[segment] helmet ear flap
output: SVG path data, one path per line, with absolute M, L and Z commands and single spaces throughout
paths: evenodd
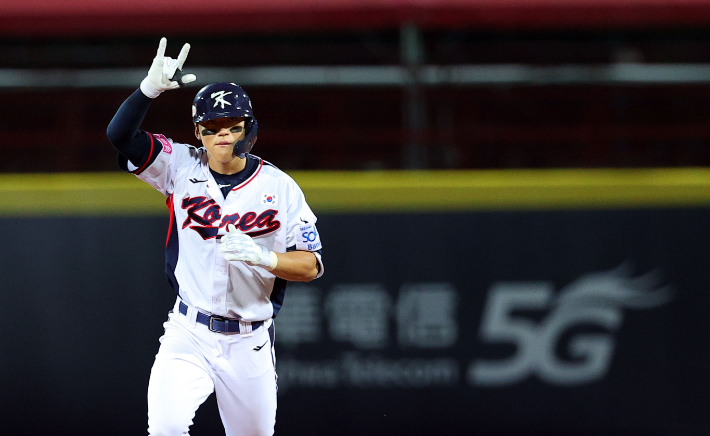
M 249 153 L 257 140 L 257 136 L 258 124 L 255 118 L 251 117 L 246 124 L 245 128 L 246 134 L 244 138 L 236 143 L 233 150 L 233 154 L 241 158 L 245 158 L 245 155 Z

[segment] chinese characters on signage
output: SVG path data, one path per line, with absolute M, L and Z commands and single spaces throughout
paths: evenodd
M 584 275 L 556 292 L 552 282 L 496 282 L 489 287 L 482 314 L 473 313 L 460 307 L 461 296 L 451 283 L 423 283 L 403 284 L 395 295 L 378 283 L 336 285 L 326 292 L 311 284 L 291 284 L 284 308 L 277 319 L 277 343 L 283 353 L 277 364 L 281 393 L 293 388 L 378 387 L 396 387 L 407 388 L 456 386 L 464 382 L 470 386 L 497 386 L 514 384 L 533 376 L 552 385 L 572 386 L 593 382 L 604 378 L 609 369 L 616 344 L 614 334 L 623 325 L 624 309 L 652 309 L 666 304 L 673 297 L 669 286 L 659 286 L 660 279 L 654 272 L 634 278 L 623 264 L 614 270 Z M 461 349 L 502 345 L 512 346 L 513 351 L 496 359 L 461 354 Z M 461 322 L 478 322 L 478 337 L 466 338 L 459 335 Z M 594 326 L 593 332 L 576 331 L 570 338 L 563 336 L 573 327 Z M 556 353 L 562 341 L 568 357 L 563 359 Z M 314 351 L 293 356 L 300 348 Z M 527 317 L 524 313 L 537 313 L 537 317 Z M 459 318 L 459 312 L 472 315 Z

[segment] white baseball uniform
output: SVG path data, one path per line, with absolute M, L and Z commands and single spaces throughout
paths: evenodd
M 170 224 L 166 245 L 166 275 L 179 296 L 165 326 L 165 331 L 151 374 L 148 392 L 149 414 L 149 433 L 154 436 L 186 435 L 196 411 L 214 389 L 227 435 L 272 435 L 274 430 L 276 407 L 276 383 L 273 320 L 283 303 L 287 283 L 263 268 L 242 262 L 228 262 L 219 250 L 220 239 L 225 233 L 228 224 L 253 237 L 256 242 L 277 253 L 298 250 L 314 252 L 318 263 L 318 278 L 323 274 L 320 239 L 315 224 L 317 219 L 307 204 L 300 188 L 292 178 L 274 166 L 252 155 L 247 155 L 247 178 L 224 196 L 210 171 L 206 149 L 174 142 L 162 135 L 148 134 L 151 142 L 151 154 L 139 168 L 123 158 L 122 166 L 165 195 L 170 213 Z M 240 333 L 218 333 L 210 330 L 219 330 L 228 325 Z

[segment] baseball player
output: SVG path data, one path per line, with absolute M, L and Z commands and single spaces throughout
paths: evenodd
M 176 60 L 164 55 L 167 42 L 163 37 L 148 74 L 139 87 L 122 105 L 108 126 L 107 136 L 119 153 L 119 165 L 165 195 L 170 217 L 166 246 L 165 269 L 169 283 L 178 295 L 168 319 L 151 373 L 148 391 L 148 432 L 154 436 L 187 435 L 195 412 L 211 393 L 215 392 L 226 435 L 272 435 L 274 431 L 277 392 L 274 348 L 274 319 L 282 305 L 288 281 L 309 281 L 323 274 L 320 238 L 315 226 L 316 218 L 295 181 L 273 165 L 249 153 L 257 138 L 257 123 L 250 100 L 242 88 L 233 83 L 215 83 L 204 87 L 196 95 L 192 108 L 195 137 L 203 144 L 199 148 L 173 141 L 159 134 L 138 130 L 152 100 L 165 91 L 175 89 L 197 79 L 194 75 L 181 72 L 190 47 L 186 43 Z

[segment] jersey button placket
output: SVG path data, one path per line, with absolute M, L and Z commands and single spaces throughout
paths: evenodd
M 226 313 L 226 298 L 225 298 L 228 286 L 229 276 L 229 262 L 225 260 L 219 251 L 215 248 L 216 255 L 214 261 L 213 286 L 212 295 L 212 313 Z

